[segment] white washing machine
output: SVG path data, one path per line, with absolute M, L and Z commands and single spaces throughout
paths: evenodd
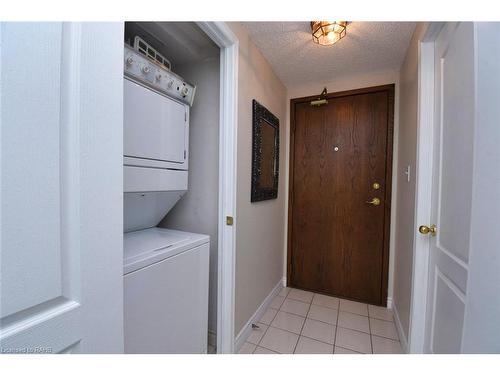
M 189 107 L 193 99 L 195 88 L 170 71 L 163 68 L 126 45 L 124 59 L 124 227 L 124 325 L 126 353 L 207 353 L 209 266 L 209 236 L 155 227 L 188 189 L 188 163 Z
M 125 353 L 206 353 L 207 345 L 208 286 L 209 236 L 160 228 L 152 228 L 124 234 L 124 307 Z

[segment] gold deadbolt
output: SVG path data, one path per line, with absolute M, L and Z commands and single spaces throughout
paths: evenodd
M 376 182 L 374 184 L 373 182 L 373 186 L 372 184 L 373 189 L 377 190 L 380 189 L 380 184 Z
M 367 201 L 366 203 L 376 206 L 380 205 L 381 202 L 380 199 L 375 197 L 371 201 Z
M 422 234 L 426 235 L 430 233 L 432 236 L 436 236 L 437 232 L 437 228 L 434 224 L 430 226 L 422 225 L 419 228 L 419 232 Z
M 234 221 L 233 217 L 231 216 L 226 216 L 226 225 L 231 226 L 233 225 Z

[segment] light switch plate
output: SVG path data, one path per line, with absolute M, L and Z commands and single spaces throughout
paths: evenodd
M 407 182 L 410 182 L 411 178 L 411 167 L 412 166 L 408 165 L 407 166 L 405 169 L 404 173 L 407 177 Z

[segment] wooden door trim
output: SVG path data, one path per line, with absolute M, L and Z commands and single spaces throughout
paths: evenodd
M 386 152 L 386 183 L 383 246 L 382 276 L 381 289 L 381 300 L 379 304 L 383 306 L 387 306 L 389 266 L 390 246 L 390 231 L 392 184 L 393 150 L 394 126 L 394 110 L 395 84 L 383 85 L 330 93 L 326 95 L 327 99 L 387 91 L 388 97 L 387 135 Z M 287 243 L 287 285 L 292 286 L 291 273 L 292 275 L 292 233 L 294 181 L 294 164 L 295 142 L 295 115 L 297 103 L 298 104 L 317 99 L 318 95 L 298 98 L 294 98 L 290 100 L 290 136 L 289 171 L 288 214 Z

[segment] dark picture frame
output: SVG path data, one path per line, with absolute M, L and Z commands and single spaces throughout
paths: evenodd
M 263 106 L 254 99 L 252 102 L 252 122 L 253 126 L 252 137 L 252 167 L 251 190 L 251 202 L 257 202 L 277 198 L 278 194 L 279 166 L 279 119 Z

